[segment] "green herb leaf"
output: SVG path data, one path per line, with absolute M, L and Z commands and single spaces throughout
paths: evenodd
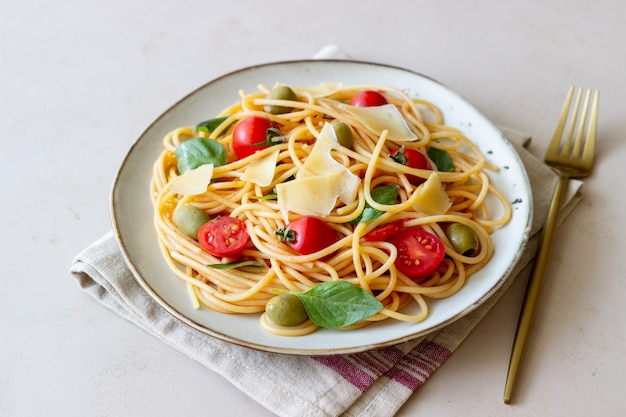
M 258 262 L 254 261 L 247 260 L 249 261 L 242 261 L 226 263 L 214 264 L 207 264 L 206 266 L 210 267 L 214 269 L 222 270 L 233 269 L 247 266 L 256 267 L 260 268 L 266 266 Z
M 177 146 L 175 153 L 177 161 L 178 170 L 180 174 L 206 164 L 212 164 L 216 167 L 227 164 L 227 153 L 225 147 L 217 141 L 212 139 L 200 137 L 197 137 L 186 141 Z
M 351 325 L 371 316 L 382 310 L 383 304 L 370 294 L 361 288 L 347 281 L 333 281 L 319 284 L 304 292 L 299 293 L 291 292 L 301 300 L 310 319 L 320 327 L 337 328 Z
M 284 242 L 290 243 L 295 241 L 296 237 L 296 232 L 291 229 L 288 226 L 287 228 L 283 228 L 275 230 L 274 233 L 278 237 L 278 241 L 279 243 Z
M 247 197 L 251 199 L 264 200 L 272 200 L 277 199 L 277 194 L 275 193 L 268 193 L 267 195 L 263 195 L 259 196 L 253 195 Z
M 202 132 L 211 133 L 215 130 L 226 120 L 231 116 L 226 116 L 210 119 L 199 123 L 193 128 L 193 133 Z M 228 129 L 228 127 L 221 132 L 220 136 L 224 135 Z
M 274 127 L 272 122 L 272 127 L 266 130 L 266 140 L 264 141 L 252 144 L 249 146 L 271 146 L 285 142 L 286 138 L 282 132 L 278 128 Z
M 403 144 L 394 155 L 389 156 L 396 162 L 403 165 L 407 165 L 407 156 L 405 152 L 405 147 Z
M 435 164 L 437 168 L 440 172 L 450 172 L 454 171 L 454 165 L 452 159 L 447 151 L 438 149 L 436 148 L 430 147 L 427 152 L 428 156 Z
M 371 192 L 371 195 L 374 201 L 380 204 L 390 205 L 395 203 L 398 195 L 399 185 L 394 184 L 375 187 Z M 355 224 L 372 220 L 382 215 L 384 211 L 372 208 L 367 202 L 364 209 L 359 217 L 352 222 Z

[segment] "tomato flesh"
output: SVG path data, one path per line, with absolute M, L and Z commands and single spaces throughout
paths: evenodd
M 223 257 L 233 257 L 241 252 L 247 244 L 249 237 L 245 224 L 239 219 L 227 216 L 223 216 L 205 223 L 198 231 L 198 242 L 203 249 L 214 256 Z
M 354 95 L 351 100 L 350 105 L 357 107 L 371 107 L 384 105 L 389 103 L 383 95 L 377 91 L 371 90 L 364 90 L 366 91 L 361 91 Z
M 411 279 L 419 282 L 430 276 L 436 271 L 444 257 L 445 253 L 445 248 L 443 242 L 435 235 L 426 231 L 419 227 L 409 227 L 401 231 L 389 238 L 389 242 L 396 246 L 398 253 L 395 263 L 397 269 Z
M 402 229 L 405 222 L 404 218 L 392 222 L 381 225 L 370 231 L 363 236 L 364 240 L 369 242 L 384 241 L 388 240 L 390 237 L 398 233 Z
M 267 131 L 273 127 L 271 121 L 266 118 L 253 116 L 255 117 L 249 117 L 238 122 L 233 131 L 233 136 L 232 140 L 233 150 L 238 159 L 242 159 L 258 151 L 269 147 L 269 145 L 257 145 L 267 141 Z
M 335 243 L 337 240 L 336 232 L 325 222 L 317 217 L 309 216 L 303 216 L 291 222 L 287 229 L 282 229 L 275 232 L 282 237 L 284 241 L 292 248 L 302 255 L 307 255 L 321 250 Z
M 424 153 L 416 149 L 400 147 L 389 155 L 397 162 L 412 168 L 421 169 L 431 169 L 430 161 Z M 411 184 L 416 185 L 423 183 L 426 179 L 410 174 L 406 174 L 407 179 Z

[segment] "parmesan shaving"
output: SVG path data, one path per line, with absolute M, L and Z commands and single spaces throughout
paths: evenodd
M 411 205 L 414 209 L 427 215 L 437 215 L 444 214 L 452 205 L 442 183 L 439 175 L 437 172 L 433 172 L 429 177 L 415 192 L 417 195 L 416 201 Z
M 323 175 L 306 177 L 279 184 L 277 184 L 276 189 L 279 207 L 285 220 L 289 211 L 303 215 L 308 215 L 325 216 L 331 213 L 336 203 L 337 198 L 341 190 L 341 178 L 343 174 L 339 172 Z
M 310 215 L 325 216 L 331 213 L 338 199 L 345 204 L 349 204 L 356 199 L 360 182 L 360 178 L 334 159 L 330 153 L 338 143 L 333 127 L 329 123 L 325 123 L 311 151 L 294 180 L 276 186 L 278 203 L 284 219 L 289 211 L 304 215 Z
M 316 176 L 334 173 L 341 173 L 339 183 L 337 189 L 341 191 L 338 196 L 344 204 L 348 204 L 356 198 L 360 178 L 334 159 L 331 154 L 333 147 L 339 144 L 334 130 L 331 124 L 325 123 L 317 139 L 311 152 L 304 163 L 304 170 L 299 172 L 296 178 L 302 178 L 313 175 Z
M 412 141 L 418 138 L 410 129 L 407 123 L 397 108 L 392 104 L 386 104 L 386 105 L 370 107 L 358 107 L 346 105 L 341 106 L 347 111 L 355 117 L 369 130 L 373 133 L 380 136 L 384 129 L 388 131 L 388 139 L 401 142 L 406 141 Z
M 173 192 L 183 195 L 196 195 L 204 193 L 211 181 L 214 168 L 214 164 L 206 164 L 191 170 L 187 171 L 175 179 L 171 188 Z
M 241 177 L 242 180 L 248 181 L 263 187 L 270 185 L 273 182 L 276 165 L 280 150 L 276 148 L 274 151 L 262 157 L 252 160 Z
M 329 96 L 342 89 L 343 88 L 343 84 L 339 82 L 323 82 L 316 86 L 299 88 L 294 88 L 294 92 L 304 92 L 309 93 L 312 97 L 316 98 L 320 98 Z

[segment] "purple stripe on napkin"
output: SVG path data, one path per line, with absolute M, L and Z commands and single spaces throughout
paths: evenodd
M 422 385 L 430 375 L 448 359 L 452 353 L 449 349 L 425 339 L 412 351 L 408 354 L 393 368 L 388 372 L 385 376 L 401 384 L 414 391 Z
M 374 376 L 366 370 L 358 366 L 352 362 L 351 357 L 358 355 L 334 356 L 315 356 L 313 359 L 329 368 L 344 378 L 344 379 L 363 392 L 369 388 L 375 380 Z
M 341 376 L 355 387 L 364 392 L 373 384 L 376 379 L 382 375 L 403 385 L 413 391 L 420 387 L 430 375 L 449 358 L 452 352 L 443 346 L 428 340 L 423 340 L 408 354 L 393 346 L 372 351 L 348 355 L 320 356 L 314 356 L 313 359 L 329 368 Z
M 406 353 L 394 346 L 391 346 L 375 350 L 347 355 L 319 356 L 312 357 L 313 359 L 329 368 L 340 375 L 357 388 L 362 391 L 367 390 L 376 379 L 386 373 L 405 358 Z

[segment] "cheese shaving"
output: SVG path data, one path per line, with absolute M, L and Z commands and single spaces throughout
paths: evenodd
M 331 213 L 336 203 L 337 198 L 341 190 L 341 178 L 343 174 L 339 172 L 329 174 L 305 177 L 276 185 L 277 198 L 279 206 L 284 218 L 286 218 L 289 211 L 303 215 L 325 216 Z
M 255 159 L 250 162 L 241 178 L 243 180 L 248 181 L 263 187 L 270 185 L 273 182 L 276 165 L 280 151 L 279 149 L 275 149 L 274 151 L 262 157 Z
M 411 205 L 414 209 L 427 215 L 435 215 L 444 214 L 452 205 L 442 183 L 439 175 L 437 172 L 433 172 L 425 182 L 415 191 L 417 194 L 416 201 Z
M 284 218 L 288 211 L 300 214 L 324 216 L 330 214 L 338 199 L 345 204 L 349 204 L 356 199 L 360 182 L 360 178 L 334 159 L 330 153 L 338 143 L 333 127 L 329 123 L 325 123 L 311 151 L 294 180 L 276 186 L 279 206 Z
M 410 129 L 407 123 L 397 108 L 392 104 L 386 104 L 386 105 L 370 107 L 358 107 L 346 105 L 341 107 L 347 111 L 355 117 L 369 130 L 373 133 L 380 136 L 384 129 L 388 131 L 388 139 L 401 142 L 406 141 L 412 141 L 418 138 Z
M 298 173 L 297 178 L 301 178 L 313 175 L 317 176 L 332 173 L 341 173 L 340 182 L 337 188 L 340 192 L 338 196 L 344 204 L 348 204 L 356 198 L 360 178 L 334 159 L 331 154 L 333 147 L 339 144 L 334 130 L 331 124 L 325 123 L 317 139 L 311 152 L 304 163 L 304 170 Z
M 316 98 L 320 98 L 329 96 L 342 89 L 343 88 L 343 84 L 339 82 L 323 82 L 316 86 L 307 87 L 299 88 L 294 88 L 294 92 L 304 92 L 309 93 L 312 97 Z
M 204 193 L 211 181 L 214 168 L 213 164 L 206 164 L 191 170 L 187 171 L 175 179 L 171 188 L 173 192 L 183 195 L 196 195 Z

